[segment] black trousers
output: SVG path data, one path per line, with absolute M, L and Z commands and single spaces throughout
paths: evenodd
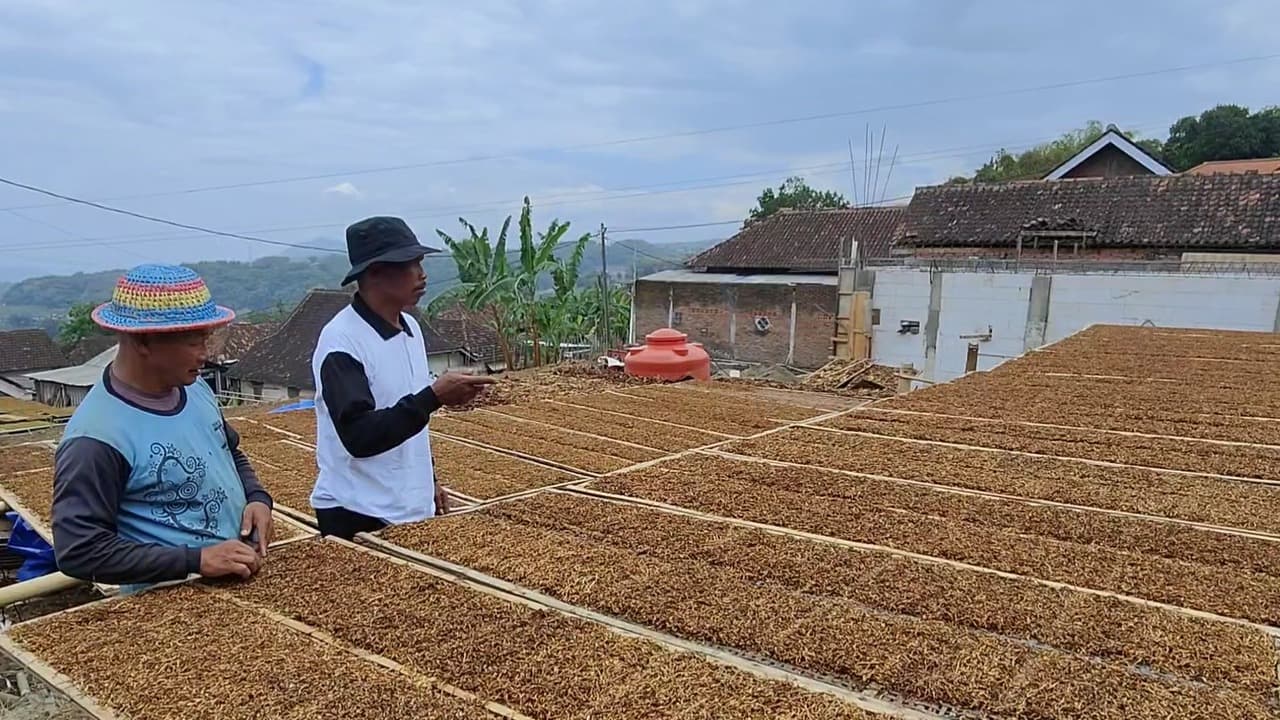
M 315 509 L 316 516 L 321 535 L 330 535 L 348 540 L 352 540 L 356 534 L 363 532 L 374 532 L 383 528 L 387 527 L 388 523 L 376 518 L 361 514 L 344 508 Z

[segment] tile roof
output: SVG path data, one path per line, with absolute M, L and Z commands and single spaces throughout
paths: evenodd
M 1212 161 L 1205 162 L 1189 169 L 1183 174 L 1194 175 L 1206 175 L 1240 173 L 1252 173 L 1271 174 L 1280 173 L 1280 158 L 1261 158 L 1255 159 Z
M 213 362 L 225 362 L 238 359 L 247 353 L 254 344 L 275 332 L 279 328 L 279 323 L 264 322 L 260 323 L 234 323 L 214 331 L 209 338 L 207 345 L 208 359 Z
M 918 188 L 911 200 L 899 245 L 903 247 L 1013 247 L 1022 231 L 1074 230 L 1089 232 L 1088 246 L 1175 249 L 1212 248 L 1218 250 L 1280 249 L 1280 175 L 1184 175 L 1164 177 L 1141 176 L 990 184 L 958 184 Z
M 231 376 L 244 380 L 314 390 L 314 383 L 311 367 L 311 358 L 322 329 L 333 317 L 350 303 L 352 292 L 347 290 L 329 290 L 317 289 L 309 292 L 279 328 L 273 333 L 253 344 L 230 371 Z M 423 340 L 430 353 L 459 351 L 467 349 L 461 341 L 425 320 L 421 313 L 414 312 L 423 330 Z M 473 337 L 483 337 L 478 330 L 470 329 Z
M 905 213 L 902 207 L 826 210 L 782 211 L 745 227 L 732 237 L 689 260 L 686 266 L 714 271 L 837 271 L 842 250 L 852 238 L 858 240 L 865 258 L 887 257 Z
M 0 332 L 0 373 L 15 373 L 65 367 L 70 364 L 63 351 L 46 332 L 40 329 L 23 329 L 4 332 Z
M 85 363 L 116 344 L 117 340 L 115 334 L 95 334 L 84 337 L 69 347 L 65 348 L 68 363 L 72 365 L 79 365 Z

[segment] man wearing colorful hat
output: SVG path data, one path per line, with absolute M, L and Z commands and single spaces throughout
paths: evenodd
M 417 521 L 447 511 L 447 497 L 435 478 L 427 425 L 431 414 L 442 406 L 469 403 L 492 379 L 449 372 L 437 379 L 430 372 L 421 328 L 408 311 L 417 305 L 427 288 L 422 259 L 437 250 L 421 245 L 404 220 L 392 217 L 372 217 L 349 226 L 345 235 L 352 267 L 342 284 L 359 284 L 352 303 L 337 314 L 322 331 L 312 360 L 316 387 L 318 477 L 311 499 L 321 533 L 350 539 L 357 533 L 375 531 L 387 525 Z
M 52 518 L 56 559 L 62 573 L 85 580 L 121 585 L 124 592 L 133 592 L 158 582 L 184 579 L 190 575 L 248 577 L 258 570 L 272 536 L 271 498 L 261 486 L 246 456 L 238 448 L 239 436 L 225 421 L 212 391 L 200 376 L 208 333 L 233 321 L 234 312 L 214 304 L 207 287 L 195 272 L 181 266 L 143 265 L 130 271 L 118 281 L 112 300 L 93 311 L 94 322 L 119 336 L 117 355 L 70 419 L 56 454 Z

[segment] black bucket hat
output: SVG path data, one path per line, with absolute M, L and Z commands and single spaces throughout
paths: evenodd
M 438 249 L 422 245 L 404 220 L 398 217 L 374 216 L 349 225 L 346 231 L 347 252 L 352 267 L 343 280 L 343 286 L 353 282 L 374 263 L 396 263 L 417 260 L 429 254 L 440 253 Z

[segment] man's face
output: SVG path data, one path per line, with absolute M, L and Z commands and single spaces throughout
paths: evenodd
M 427 277 L 421 259 L 400 263 L 386 263 L 373 266 L 370 270 L 370 279 L 374 281 L 381 293 L 394 300 L 403 308 L 408 309 L 416 306 L 425 294 Z
M 163 380 L 165 385 L 174 387 L 190 385 L 198 379 L 207 357 L 206 343 L 211 331 L 200 330 L 187 332 L 155 334 L 142 338 L 143 355 L 146 359 L 148 370 L 159 380 Z

